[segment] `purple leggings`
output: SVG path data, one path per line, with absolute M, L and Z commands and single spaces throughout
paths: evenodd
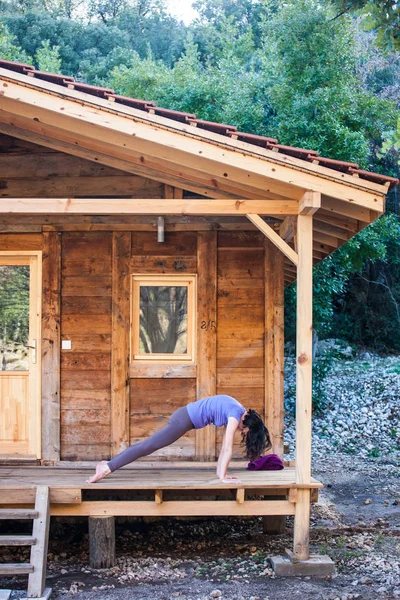
M 112 473 L 127 464 L 132 462 L 143 456 L 146 456 L 161 448 L 168 446 L 177 440 L 190 430 L 195 428 L 190 418 L 186 406 L 178 409 L 172 414 L 167 425 L 142 442 L 136 444 L 131 446 L 116 456 L 107 463 Z

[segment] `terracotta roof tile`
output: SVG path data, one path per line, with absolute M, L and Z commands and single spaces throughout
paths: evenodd
M 213 122 L 200 119 L 190 119 L 191 124 L 195 125 L 199 128 L 227 136 L 231 134 L 231 132 L 236 132 L 237 128 L 236 126 Z
M 27 75 L 33 77 L 53 83 L 66 86 L 69 83 L 74 83 L 74 78 L 60 74 L 55 74 L 47 72 L 36 70 L 28 70 Z
M 385 175 L 358 169 L 351 169 L 350 167 L 350 172 L 354 175 L 356 175 L 363 179 L 373 182 L 381 184 L 389 183 L 389 187 L 394 187 L 399 184 L 399 179 Z
M 181 122 L 185 123 L 189 123 L 196 119 L 196 115 L 184 112 L 168 109 L 161 108 L 159 107 L 155 107 L 154 112 L 155 114 Z
M 332 159 L 313 155 L 311 155 L 306 159 L 315 163 L 341 172 L 348 173 L 352 174 L 354 170 L 358 170 L 359 166 L 356 164 Z
M 391 189 L 400 183 L 396 178 L 367 171 L 360 170 L 357 164 L 318 156 L 317 151 L 300 148 L 279 144 L 277 139 L 237 131 L 236 126 L 197 119 L 195 114 L 157 107 L 154 102 L 127 97 L 115 94 L 114 90 L 77 82 L 72 77 L 39 71 L 30 65 L 0 59 L 0 67 L 6 69 L 50 82 L 137 109 L 158 115 L 166 118 L 184 123 L 234 139 L 271 150 L 306 161 L 316 163 L 324 167 L 337 171 L 355 176 L 365 180 L 381 184 L 388 184 Z
M 278 143 L 274 147 L 273 149 L 278 151 L 281 153 L 289 155 L 298 158 L 307 160 L 307 156 L 317 156 L 319 152 L 312 150 L 282 145 Z
M 278 140 L 273 138 L 252 134 L 241 132 L 233 131 L 229 133 L 229 134 L 232 139 L 236 139 L 255 145 L 266 148 L 270 148 L 278 144 Z
M 107 100 L 108 99 L 130 107 L 148 112 L 152 109 L 154 110 L 156 108 L 156 104 L 153 102 L 119 95 L 115 94 L 111 94 L 107 96 Z
M 0 59 L 0 67 L 3 68 L 16 72 L 23 73 L 21 74 L 26 74 L 27 71 L 33 71 L 34 67 L 30 65 L 25 65 L 27 64 Z
M 108 88 L 104 88 L 87 84 L 75 82 L 72 78 L 72 82 L 68 82 L 68 88 L 83 92 L 101 98 L 108 99 L 109 96 L 115 94 L 114 90 Z

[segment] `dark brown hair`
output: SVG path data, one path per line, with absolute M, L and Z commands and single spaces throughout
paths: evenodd
M 260 415 L 254 409 L 248 409 L 246 415 L 243 420 L 243 427 L 249 427 L 247 434 L 242 433 L 242 444 L 246 449 L 245 457 L 250 460 L 255 460 L 264 454 L 264 452 L 272 447 L 269 432 Z

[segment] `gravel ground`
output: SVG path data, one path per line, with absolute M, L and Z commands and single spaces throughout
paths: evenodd
M 333 371 L 326 381 L 330 408 L 325 416 L 314 420 L 314 443 L 313 474 L 325 484 L 318 503 L 312 506 L 310 545 L 311 553 L 328 554 L 336 563 L 336 572 L 331 579 L 303 578 L 276 578 L 269 564 L 268 557 L 281 553 L 293 543 L 293 518 L 287 518 L 286 532 L 278 536 L 263 535 L 260 518 L 156 519 L 135 520 L 122 518 L 117 521 L 117 565 L 114 569 L 96 570 L 89 568 L 87 520 L 53 520 L 49 548 L 48 583 L 53 589 L 53 600 L 87 599 L 106 600 L 212 600 L 289 600 L 302 597 L 307 600 L 387 600 L 400 599 L 400 505 L 398 423 L 400 380 L 400 360 L 375 357 L 365 360 L 365 356 L 355 361 L 344 360 L 335 362 Z M 26 578 L 0 580 L 0 587 L 13 588 L 12 600 L 21 598 Z M 7 549 L 3 554 L 5 560 L 28 560 L 27 550 Z M 359 440 L 353 449 L 344 442 L 343 429 Z M 289 396 L 287 422 L 288 440 L 292 434 Z M 339 418 L 352 429 L 337 427 Z M 359 369 L 363 362 L 376 365 L 372 368 Z M 378 419 L 368 419 L 369 412 L 379 415 Z M 366 443 L 380 451 L 366 450 Z M 367 415 L 367 422 L 363 423 L 361 415 Z
M 381 457 L 395 453 L 400 458 L 400 356 L 383 357 L 362 351 L 355 359 L 350 359 L 346 356 L 352 353 L 352 348 L 333 340 L 320 343 L 322 351 L 315 362 L 314 374 L 319 368 L 318 362 L 323 361 L 329 370 L 325 378 L 321 378 L 317 394 L 323 409 L 322 415 L 314 414 L 312 426 L 312 455 L 314 460 L 323 460 L 324 456 L 337 452 L 360 457 Z M 295 440 L 295 357 L 289 354 L 285 361 L 285 442 L 289 443 L 291 450 L 291 457 L 294 458 Z

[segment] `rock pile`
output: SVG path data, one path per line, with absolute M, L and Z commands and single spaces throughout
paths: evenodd
M 316 400 L 323 405 L 320 414 L 314 414 L 312 427 L 313 439 L 313 458 L 318 459 L 337 452 L 371 458 L 391 455 L 400 456 L 400 357 L 382 357 L 369 353 L 364 353 L 354 359 L 331 356 L 328 371 L 323 379 L 318 381 L 318 392 L 319 396 Z M 289 444 L 294 457 L 295 443 L 295 358 L 289 355 L 285 364 L 285 442 Z M 316 363 L 322 358 L 317 356 Z

